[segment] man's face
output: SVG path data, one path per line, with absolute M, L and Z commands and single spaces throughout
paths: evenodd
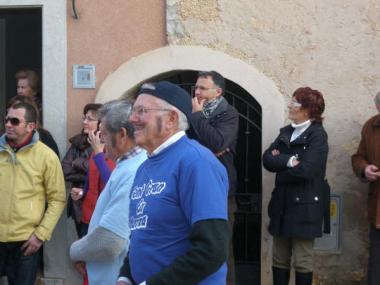
M 25 122 L 25 109 L 21 108 L 15 109 L 9 107 L 5 120 L 5 124 L 6 134 L 7 138 L 17 144 L 23 143 L 26 139 L 31 133 L 35 129 L 36 125 L 34 122 Z
M 149 94 L 140 94 L 134 104 L 132 113 L 129 120 L 135 127 L 135 132 L 134 132 L 136 144 L 145 149 L 150 153 L 151 153 L 168 138 L 172 134 L 169 129 L 172 122 L 170 116 L 170 112 L 175 112 L 167 110 L 163 107 L 159 99 Z
M 221 95 L 222 91 L 221 88 L 217 87 L 210 76 L 206 77 L 199 77 L 197 80 L 195 87 L 195 95 L 198 99 L 199 100 L 204 99 L 207 101 L 211 100 Z
M 116 135 L 108 131 L 105 126 L 105 119 L 103 119 L 100 124 L 101 140 L 102 144 L 103 142 L 105 147 L 107 157 L 115 161 L 119 156 L 119 154 L 116 148 Z
M 19 79 L 17 83 L 17 95 L 25 96 L 29 96 L 31 97 L 36 95 L 35 93 L 30 86 L 29 83 L 28 79 L 24 78 L 26 79 Z

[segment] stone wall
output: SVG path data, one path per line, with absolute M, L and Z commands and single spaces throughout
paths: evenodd
M 376 113 L 372 98 L 380 89 L 380 75 L 378 67 L 380 63 L 380 3 L 374 0 L 352 1 L 338 0 L 334 1 L 320 0 L 269 1 L 247 0 L 232 1 L 226 0 L 167 0 L 167 28 L 169 45 L 206 46 L 215 50 L 224 52 L 253 66 L 273 80 L 287 101 L 296 87 L 309 86 L 323 92 L 326 101 L 325 126 L 329 135 L 330 153 L 328 163 L 328 176 L 333 192 L 341 195 L 343 200 L 342 241 L 340 253 L 328 254 L 316 254 L 316 277 L 315 284 L 359 284 L 365 281 L 366 275 L 368 241 L 367 236 L 366 206 L 367 196 L 366 185 L 362 184 L 353 176 L 350 163 L 350 156 L 355 151 L 360 139 L 360 130 L 365 120 Z M 264 242 L 262 247 L 268 247 L 269 243 Z M 264 277 L 264 283 L 270 282 Z

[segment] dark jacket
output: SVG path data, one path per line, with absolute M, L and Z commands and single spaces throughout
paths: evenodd
M 188 132 L 188 136 L 196 140 L 216 154 L 221 163 L 225 166 L 228 174 L 229 182 L 229 196 L 233 195 L 236 190 L 236 184 L 237 176 L 234 164 L 234 158 L 236 151 L 236 146 L 238 134 L 239 120 L 239 115 L 235 108 L 229 104 L 226 100 L 222 100 L 216 109 L 212 114 L 210 118 L 206 118 L 201 111 L 193 113 L 190 120 L 191 128 Z
M 66 181 L 71 183 L 71 187 L 78 187 L 83 188 L 88 168 L 89 163 L 89 159 L 92 152 L 92 148 L 87 139 L 87 135 L 81 133 L 69 139 L 71 145 L 65 156 L 62 161 L 63 173 Z M 72 201 L 70 194 L 69 196 L 67 208 L 67 214 L 75 219 L 78 223 L 81 218 L 81 201 Z
M 330 232 L 330 189 L 325 179 L 326 165 L 328 153 L 328 148 L 327 135 L 322 125 L 314 122 L 297 138 L 293 142 L 289 142 L 294 129 L 291 125 L 282 128 L 279 135 L 269 148 L 264 152 L 263 159 L 264 166 L 268 171 L 276 172 L 275 190 L 274 188 L 268 209 L 270 219 L 269 232 L 273 235 L 302 238 L 313 238 L 322 236 L 322 223 L 324 219 L 324 232 Z M 297 166 L 291 168 L 287 167 L 287 163 L 292 155 L 297 155 L 300 162 Z M 273 148 L 279 150 L 281 154 L 274 156 L 272 155 Z
M 60 157 L 59 150 L 57 145 L 53 137 L 49 131 L 45 129 L 41 128 L 39 128 L 38 131 L 40 137 L 40 141 L 44 143 L 46 145 L 56 153 L 58 157 Z
M 376 165 L 380 169 L 380 114 L 373 117 L 366 122 L 362 129 L 361 140 L 356 153 L 352 157 L 352 164 L 353 170 L 358 177 L 365 181 L 364 172 L 365 168 L 370 164 Z M 368 202 L 368 219 L 376 228 L 380 229 L 380 180 L 369 183 Z
M 71 145 L 65 156 L 62 161 L 62 165 L 65 178 L 66 181 L 72 183 L 74 187 L 83 187 L 89 163 L 89 159 L 92 152 L 92 148 L 87 139 L 87 135 L 79 134 L 69 139 Z

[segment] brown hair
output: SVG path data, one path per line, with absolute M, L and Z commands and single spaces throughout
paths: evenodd
M 17 81 L 21 79 L 27 79 L 28 81 L 28 83 L 31 89 L 38 94 L 40 91 L 40 77 L 36 71 L 31 69 L 21 69 L 23 70 L 19 70 L 15 75 L 15 77 Z
M 321 123 L 323 120 L 322 116 L 321 116 L 324 111 L 325 107 L 324 99 L 322 94 L 320 91 L 312 89 L 309 87 L 301 87 L 294 91 L 293 96 L 297 101 L 297 102 L 301 104 L 303 108 L 307 110 L 311 119 L 317 122 Z
M 14 106 L 20 104 L 18 103 L 28 104 L 32 106 L 35 109 L 37 118 L 37 128 L 40 128 L 39 118 L 40 116 L 38 108 L 33 98 L 27 96 L 17 95 L 9 99 L 6 106 L 6 109 L 8 109 Z

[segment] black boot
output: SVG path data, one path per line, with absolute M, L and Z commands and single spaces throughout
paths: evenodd
M 312 281 L 313 273 L 311 272 L 304 273 L 298 272 L 296 272 L 296 280 L 295 284 L 298 285 L 312 285 Z
M 288 285 L 289 281 L 290 271 L 289 269 L 284 269 L 276 267 L 272 267 L 273 277 L 273 285 Z

